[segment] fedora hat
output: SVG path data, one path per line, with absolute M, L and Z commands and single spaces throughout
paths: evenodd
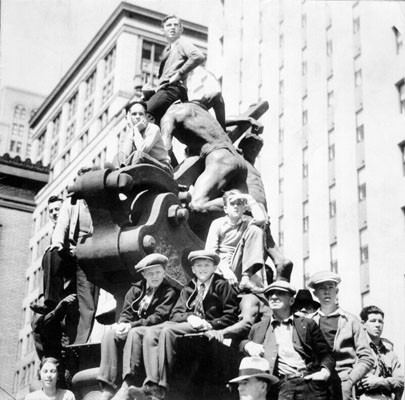
M 229 381 L 229 383 L 236 383 L 253 377 L 260 378 L 268 380 L 270 384 L 276 384 L 279 380 L 278 378 L 270 374 L 269 369 L 269 363 L 266 359 L 259 357 L 246 357 L 242 359 L 239 369 L 239 376 Z

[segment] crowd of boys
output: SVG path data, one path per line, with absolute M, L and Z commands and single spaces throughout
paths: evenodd
M 339 275 L 330 271 L 319 271 L 311 277 L 308 284 L 319 303 L 314 300 L 308 291 L 297 294 L 290 282 L 292 264 L 282 258 L 269 237 L 268 216 L 260 176 L 246 150 L 245 158 L 237 151 L 225 133 L 223 100 L 216 90 L 203 94 L 200 100 L 188 102 L 186 82 L 187 74 L 204 62 L 205 56 L 199 49 L 181 37 L 182 25 L 176 16 L 167 16 L 161 25 L 168 44 L 163 53 L 160 68 L 159 85 L 150 99 L 138 99 L 128 104 L 126 111 L 129 133 L 115 161 L 116 167 L 148 162 L 173 176 L 171 142 L 174 136 L 188 147 L 188 155 L 204 158 L 205 168 L 195 183 L 190 208 L 198 211 L 223 210 L 225 215 L 213 221 L 209 230 L 205 249 L 191 252 L 188 258 L 194 278 L 179 291 L 165 277 L 169 260 L 165 255 L 156 253 L 146 255 L 134 268 L 142 277 L 128 292 L 118 321 L 104 335 L 101 345 L 101 361 L 98 376 L 103 400 L 165 399 L 184 337 L 195 335 L 207 337 L 210 344 L 230 345 L 239 369 L 239 377 L 228 377 L 230 387 L 237 385 L 240 398 L 246 400 L 278 399 L 282 400 L 339 399 L 401 399 L 405 378 L 391 342 L 381 338 L 384 322 L 384 312 L 375 306 L 364 307 L 360 319 L 339 307 L 338 296 Z M 76 315 L 76 330 L 68 340 L 77 344 L 87 343 L 97 305 L 98 289 L 88 282 L 75 257 L 75 249 L 78 243 L 93 233 L 92 221 L 85 201 L 68 199 L 51 198 L 49 202 L 50 217 L 55 226 L 50 246 L 44 254 L 44 304 L 32 306 L 40 317 L 33 321 L 33 329 L 38 338 L 37 355 L 59 357 L 63 325 Z M 265 262 L 269 254 L 276 267 L 276 281 L 270 268 Z M 49 326 L 60 333 L 49 347 Z M 206 109 L 216 103 L 217 121 Z M 76 313 L 70 311 L 76 303 Z

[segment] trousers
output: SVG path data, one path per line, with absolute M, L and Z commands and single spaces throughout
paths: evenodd
M 327 399 L 326 390 L 326 382 L 322 381 L 318 381 L 306 380 L 302 378 L 285 379 L 281 378 L 278 385 L 279 387 L 278 400 L 325 400 Z

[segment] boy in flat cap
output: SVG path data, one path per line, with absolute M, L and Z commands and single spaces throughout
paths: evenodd
M 292 314 L 291 308 L 294 302 L 294 296 L 296 292 L 289 282 L 283 281 L 275 281 L 264 290 L 268 299 L 273 315 L 253 325 L 247 340 L 241 342 L 241 348 L 247 355 L 252 356 L 264 357 L 270 364 L 269 372 L 279 378 L 278 390 L 279 388 L 278 400 L 298 399 L 307 400 L 326 400 L 326 382 L 334 368 L 335 364 L 331 349 L 324 338 L 318 326 L 313 320 Z
M 331 376 L 329 388 L 331 399 L 348 400 L 353 398 L 353 386 L 365 376 L 371 369 L 374 363 L 372 354 L 368 343 L 366 334 L 359 319 L 355 316 L 345 311 L 340 308 L 337 301 L 338 285 L 341 281 L 340 276 L 332 271 L 320 271 L 311 276 L 307 286 L 313 289 L 315 295 L 321 304 L 319 309 L 314 313 L 312 317 L 318 324 L 325 338 L 335 354 L 336 362 L 336 370 Z
M 279 379 L 269 373 L 269 363 L 266 359 L 259 357 L 245 357 L 241 361 L 239 369 L 239 376 L 229 381 L 230 384 L 237 384 L 238 386 L 239 396 L 240 400 L 266 400 L 269 391 L 271 386 L 276 384 L 279 380 Z
M 175 358 L 175 348 L 178 339 L 185 334 L 202 332 L 214 329 L 219 330 L 236 322 L 238 317 L 238 300 L 236 292 L 229 282 L 215 272 L 220 257 L 212 251 L 201 250 L 191 252 L 188 258 L 195 278 L 190 281 L 182 290 L 179 298 L 171 313 L 170 320 L 158 326 L 150 328 L 144 339 L 144 345 L 143 350 L 146 375 L 145 385 L 135 394 L 139 396 L 140 392 L 149 394 L 158 399 L 163 399 L 168 386 L 168 376 L 174 364 Z
M 178 293 L 165 278 L 166 268 L 169 259 L 163 255 L 155 253 L 146 256 L 135 266 L 135 270 L 143 275 L 143 279 L 132 286 L 126 294 L 124 304 L 117 324 L 104 335 L 101 345 L 101 360 L 98 378 L 103 387 L 102 400 L 117 399 L 123 400 L 129 398 L 128 388 L 132 383 L 133 378 L 142 363 L 142 342 L 147 327 L 158 324 L 169 319 L 170 313 L 178 298 Z M 123 382 L 121 387 L 114 397 L 115 390 L 121 379 L 121 371 Z

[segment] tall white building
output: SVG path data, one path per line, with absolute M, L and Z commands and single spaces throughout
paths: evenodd
M 36 301 L 42 290 L 42 280 L 41 261 L 44 250 L 49 245 L 51 226 L 47 211 L 47 199 L 52 195 L 65 195 L 67 186 L 71 184 L 81 166 L 98 165 L 103 167 L 105 161 L 112 161 L 126 128 L 123 108 L 134 94 L 134 82 L 139 80 L 139 76 L 143 81 L 156 79 L 160 62 L 159 57 L 166 43 L 161 30 L 161 24 L 164 14 L 123 2 L 119 6 L 106 22 L 59 83 L 39 108 L 30 125 L 33 133 L 33 162 L 40 161 L 50 168 L 49 182 L 39 193 L 36 198 L 37 207 L 34 212 L 34 233 L 30 241 L 31 259 L 26 275 L 28 289 L 23 302 L 22 327 L 20 334 L 19 358 L 16 368 L 14 387 L 17 398 L 22 398 L 28 391 L 29 382 L 34 378 L 38 361 L 34 350 L 30 324 L 32 314 L 29 305 Z M 184 20 L 184 36 L 206 52 L 207 28 Z M 110 297 L 103 291 L 99 301 L 101 307 Z
M 265 146 L 258 164 L 263 175 L 267 193 L 273 233 L 286 255 L 294 261 L 293 281 L 297 287 L 303 287 L 309 275 L 319 270 L 331 269 L 341 274 L 340 305 L 357 315 L 362 306 L 373 304 L 381 307 L 386 313 L 385 335 L 395 342 L 396 351 L 404 360 L 405 292 L 405 221 L 404 217 L 405 195 L 404 175 L 405 171 L 405 89 L 404 8 L 400 2 L 336 1 L 224 0 L 217 4 L 216 14 L 224 19 L 210 30 L 209 57 L 212 69 L 222 74 L 223 90 L 228 114 L 243 111 L 252 103 L 262 100 L 269 100 L 270 110 L 263 118 Z

